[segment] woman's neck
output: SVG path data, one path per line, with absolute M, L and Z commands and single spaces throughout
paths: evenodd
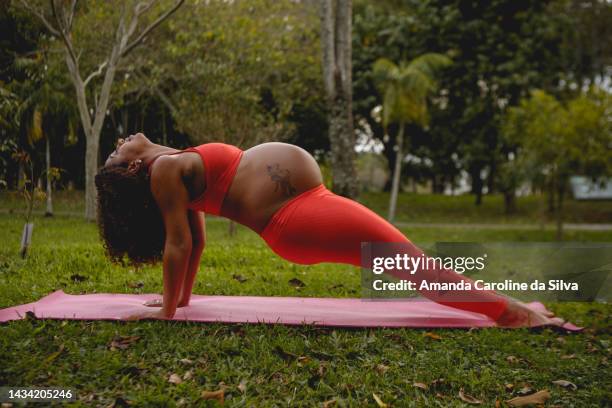
M 153 144 L 150 148 L 143 152 L 141 159 L 147 168 L 153 160 L 157 157 L 161 155 L 173 153 L 180 151 L 181 150 L 157 144 Z

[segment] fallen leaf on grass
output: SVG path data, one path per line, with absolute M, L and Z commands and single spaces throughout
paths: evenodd
M 224 390 L 223 388 L 216 391 L 204 391 L 201 393 L 201 397 L 206 400 L 217 400 L 222 406 L 224 403 Z
M 332 399 L 330 400 L 324 401 L 322 406 L 324 407 L 322 408 L 329 408 L 335 405 L 336 405 L 336 399 Z
M 441 340 L 442 338 L 442 337 L 436 334 L 431 332 L 428 332 L 423 335 L 426 337 L 428 337 L 435 340 Z
M 61 344 L 59 347 L 58 351 L 55 352 L 50 355 L 44 360 L 43 365 L 45 365 L 51 362 L 57 358 L 64 350 L 64 344 Z
M 129 282 L 127 287 L 135 289 L 144 287 L 144 283 L 140 281 L 136 282 Z
M 520 359 L 512 355 L 506 357 L 506 361 L 511 364 L 519 363 Z
M 429 388 L 426 384 L 418 382 L 414 382 L 412 385 L 417 388 L 424 389 L 422 390 L 427 390 Z
M 439 387 L 443 385 L 445 385 L 446 381 L 444 378 L 440 378 L 436 379 L 431 382 L 431 386 L 434 387 Z
M 188 380 L 192 378 L 193 378 L 193 370 L 188 370 L 183 376 L 183 380 Z
M 483 400 L 479 400 L 474 397 L 464 393 L 463 388 L 461 388 L 458 394 L 460 399 L 464 402 L 474 405 L 482 404 Z
M 519 396 L 523 396 L 533 394 L 535 390 L 531 388 L 532 387 L 526 385 L 524 387 L 517 391 L 517 393 Z
M 111 351 L 115 351 L 117 349 L 127 349 L 131 343 L 133 343 L 141 338 L 139 337 L 141 336 L 117 336 L 115 337 L 114 337 L 109 346 L 109 347 Z
M 193 361 L 189 359 L 185 358 L 178 360 L 183 364 L 188 365 L 192 365 L 193 363 Z
M 238 274 L 233 274 L 232 277 L 234 279 L 241 283 L 243 283 L 247 281 L 248 279 L 242 275 Z
M 387 408 L 388 406 L 388 404 L 384 403 L 380 398 L 379 396 L 374 393 L 373 392 L 373 397 L 379 408 Z
M 247 389 L 247 382 L 246 380 L 242 380 L 237 387 L 240 392 L 245 393 Z
M 378 373 L 382 375 L 386 373 L 389 369 L 390 367 L 383 364 L 378 364 L 375 368 L 375 369 Z
M 296 359 L 298 356 L 292 353 L 284 351 L 281 347 L 277 345 L 274 349 L 274 353 L 278 355 L 281 358 L 286 361 Z
M 567 359 L 573 359 L 577 356 L 574 354 L 570 354 L 568 355 L 564 355 L 560 357 L 560 358 L 564 360 Z
M 294 278 L 288 281 L 288 283 L 292 286 L 296 288 L 302 288 L 306 286 L 304 282 L 303 283 L 300 279 Z
M 542 390 L 528 396 L 516 397 L 506 401 L 511 407 L 520 407 L 524 406 L 533 405 L 544 404 L 546 400 L 548 400 L 551 396 L 549 390 Z
M 174 373 L 172 374 L 171 374 L 168 380 L 168 382 L 175 384 L 180 384 L 183 382 L 180 376 Z
M 551 382 L 554 383 L 552 384 L 558 385 L 564 388 L 568 388 L 572 390 L 576 390 L 578 387 L 573 383 L 569 381 L 565 380 L 556 380 Z

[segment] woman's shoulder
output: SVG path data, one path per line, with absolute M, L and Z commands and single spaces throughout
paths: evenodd
M 172 202 L 176 204 L 181 197 L 185 197 L 187 202 L 189 195 L 183 181 L 184 166 L 172 156 L 165 155 L 159 157 L 152 168 L 150 174 L 150 186 L 151 192 L 160 207 L 160 209 L 166 205 L 162 204 Z

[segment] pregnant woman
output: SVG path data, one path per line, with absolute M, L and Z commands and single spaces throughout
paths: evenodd
M 298 146 L 282 143 L 265 143 L 243 151 L 235 146 L 219 143 L 209 143 L 182 150 L 152 143 L 142 132 L 117 141 L 116 147 L 96 176 L 98 195 L 98 224 L 107 252 L 113 261 L 121 261 L 125 255 L 135 264 L 153 263 L 163 259 L 163 300 L 160 308 L 130 317 L 167 319 L 173 317 L 178 307 L 188 306 L 205 241 L 204 213 L 223 216 L 248 227 L 258 233 L 276 254 L 294 263 L 307 264 L 330 262 L 361 266 L 361 242 L 402 243 L 401 247 L 411 256 L 420 256 L 423 252 L 414 245 L 395 227 L 361 204 L 330 192 L 323 184 L 320 169 L 312 156 Z M 484 314 L 495 320 L 500 327 L 521 327 L 541 325 L 562 325 L 561 319 L 534 311 L 522 303 L 489 291 L 472 290 L 466 302 L 466 293 L 421 291 L 423 295 L 439 303 Z M 400 277 L 418 282 L 422 280 L 455 283 L 469 279 L 450 270 L 435 271 L 419 270 L 416 274 Z

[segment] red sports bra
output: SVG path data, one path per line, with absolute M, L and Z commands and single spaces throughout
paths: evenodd
M 242 150 L 234 146 L 222 143 L 207 143 L 195 147 L 191 147 L 174 153 L 166 154 L 171 155 L 187 152 L 197 152 L 201 157 L 204 167 L 206 178 L 206 189 L 201 195 L 189 203 L 188 208 L 195 210 L 204 212 L 215 215 L 222 215 L 222 205 L 226 194 L 232 181 L 243 154 Z M 164 153 L 153 158 L 148 167 L 149 176 L 150 175 L 153 163 L 159 157 L 165 155 Z

